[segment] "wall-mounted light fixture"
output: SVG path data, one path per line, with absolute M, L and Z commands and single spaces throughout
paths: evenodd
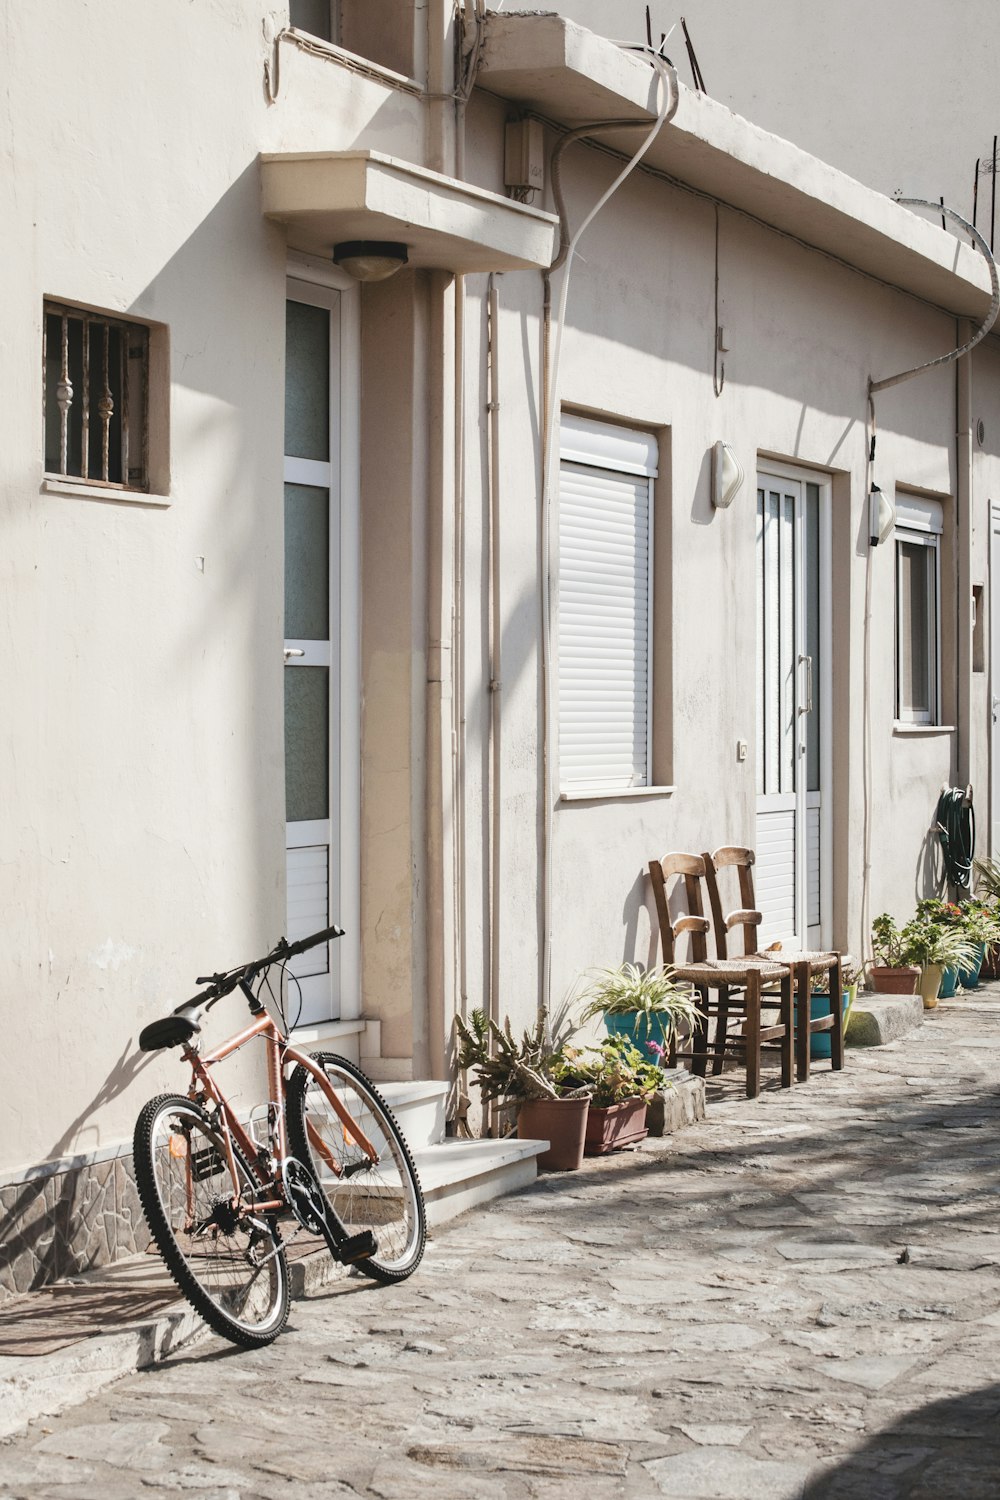
M 893 505 L 877 484 L 872 483 L 869 499 L 869 523 L 870 545 L 874 547 L 885 542 L 891 533 L 895 524 L 896 514 Z
M 404 243 L 384 241 L 362 241 L 343 242 L 335 246 L 333 252 L 333 263 L 363 283 L 385 280 L 401 269 L 408 262 L 408 248 Z
M 729 506 L 742 486 L 746 472 L 729 443 L 720 440 L 714 445 L 712 464 L 712 500 L 715 508 L 725 508 Z

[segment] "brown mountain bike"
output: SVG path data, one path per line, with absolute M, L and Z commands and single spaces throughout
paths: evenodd
M 155 1097 L 141 1111 L 134 1134 L 135 1174 L 139 1195 L 153 1239 L 180 1290 L 215 1331 L 248 1348 L 266 1344 L 280 1333 L 288 1317 L 289 1277 L 279 1220 L 294 1218 L 301 1228 L 324 1239 L 334 1259 L 387 1284 L 407 1278 L 422 1258 L 426 1231 L 424 1202 L 412 1158 L 394 1117 L 370 1080 L 353 1063 L 329 1053 L 304 1054 L 289 1044 L 279 985 L 277 997 L 268 977 L 269 968 L 343 933 L 334 926 L 291 945 L 283 939 L 264 958 L 196 981 L 207 988 L 141 1032 L 138 1045 L 147 1052 L 179 1046 L 193 1073 L 188 1094 Z M 217 1064 L 258 1038 L 267 1050 L 268 1104 L 257 1128 L 241 1121 L 213 1075 Z M 207 1055 L 201 1050 L 201 1020 L 211 1007 L 238 988 L 246 996 L 251 1024 Z M 264 991 L 277 1001 L 281 1024 L 263 1004 Z

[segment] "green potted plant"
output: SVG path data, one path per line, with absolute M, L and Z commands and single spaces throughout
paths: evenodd
M 939 991 L 945 967 L 957 965 L 960 970 L 969 967 L 975 959 L 976 949 L 961 926 L 934 921 L 918 907 L 918 915 L 903 928 L 903 935 L 907 938 L 910 956 L 921 966 L 920 991 L 925 1009 L 935 1008 L 938 1003 Z
M 598 1155 L 637 1142 L 647 1135 L 646 1120 L 647 1102 L 665 1083 L 662 1068 L 647 1059 L 627 1037 L 614 1034 L 599 1046 L 580 1048 L 566 1046 L 554 1070 L 557 1082 L 567 1089 L 589 1089 L 590 1107 L 587 1121 L 585 1155 Z
M 609 1035 L 624 1035 L 643 1053 L 650 1042 L 656 1042 L 669 1054 L 679 1032 L 692 1030 L 698 1014 L 691 986 L 674 980 L 672 969 L 662 965 L 644 969 L 636 964 L 627 962 L 617 967 L 593 971 L 581 997 L 586 1003 L 580 1018 L 582 1024 L 602 1016 Z
M 867 971 L 874 991 L 883 993 L 914 994 L 921 971 L 912 954 L 906 929 L 899 929 L 893 917 L 887 913 L 882 913 L 872 923 L 872 960 Z
M 978 898 L 972 898 L 960 904 L 962 930 L 974 948 L 973 962 L 959 971 L 959 979 L 964 988 L 977 988 L 987 949 L 1000 941 L 1000 922 L 995 908 L 990 906 L 988 902 Z
M 517 1130 L 520 1138 L 549 1141 L 548 1149 L 537 1158 L 540 1169 L 571 1170 L 582 1165 L 584 1139 L 590 1100 L 590 1087 L 556 1080 L 555 1071 L 563 1056 L 549 1036 L 544 1012 L 533 1029 L 525 1029 L 519 1041 L 513 1035 L 508 1017 L 502 1027 L 478 1009 L 472 1011 L 468 1023 L 456 1016 L 459 1043 L 459 1067 L 474 1072 L 484 1101 L 499 1100 L 512 1103 L 517 1109 Z
M 1000 912 L 1000 862 L 988 858 L 974 862 L 976 898 L 996 917 Z M 988 944 L 980 973 L 981 979 L 994 980 L 1000 977 L 1000 940 L 994 939 Z

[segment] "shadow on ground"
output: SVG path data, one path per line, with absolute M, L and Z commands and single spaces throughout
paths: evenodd
M 993 1385 L 914 1408 L 894 1419 L 889 1427 L 873 1435 L 858 1451 L 806 1487 L 801 1500 L 998 1500 L 1000 1485 L 1000 1384 Z

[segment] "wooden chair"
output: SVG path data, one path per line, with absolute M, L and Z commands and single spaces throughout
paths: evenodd
M 655 899 L 664 963 L 672 967 L 676 979 L 691 983 L 698 996 L 699 1021 L 693 1037 L 691 1050 L 678 1054 L 676 1044 L 672 1049 L 671 1063 L 680 1055 L 692 1058 L 692 1070 L 704 1076 L 710 1054 L 714 1055 L 719 1072 L 726 1048 L 738 1049 L 745 1058 L 747 1097 L 759 1095 L 762 1048 L 776 1046 L 780 1052 L 782 1087 L 792 1086 L 792 1050 L 793 1032 L 791 971 L 783 962 L 730 960 L 723 955 L 709 960 L 706 939 L 711 925 L 704 912 L 701 887 L 706 877 L 705 857 L 673 852 L 649 865 Z M 764 1016 L 763 985 L 778 985 L 778 997 L 770 1003 L 779 1012 L 776 1019 Z M 739 1013 L 743 1020 L 741 1036 L 731 1039 L 727 1031 L 730 1013 Z M 678 940 L 687 936 L 691 961 L 683 962 L 678 953 Z M 681 909 L 671 916 L 670 905 L 680 898 Z M 715 1034 L 709 1039 L 710 1023 L 715 1020 Z
M 755 857 L 754 850 L 735 846 L 724 846 L 705 856 L 706 880 L 713 917 L 716 951 L 720 957 L 728 957 L 729 935 L 734 928 L 742 929 L 742 957 L 745 962 L 771 963 L 778 961 L 792 969 L 795 998 L 795 1043 L 796 1075 L 799 1082 L 808 1080 L 810 1069 L 810 1036 L 820 1032 L 831 1032 L 831 1066 L 835 1071 L 844 1067 L 844 1046 L 842 1008 L 843 972 L 846 965 L 852 963 L 850 956 L 834 952 L 759 950 L 759 930 L 763 916 L 755 907 L 753 872 Z M 718 873 L 728 868 L 735 868 L 738 874 L 740 906 L 724 914 Z M 818 974 L 827 975 L 831 1001 L 830 1015 L 813 1018 L 811 1014 L 812 980 Z M 721 1016 L 719 1025 L 726 1024 L 728 1017 Z

